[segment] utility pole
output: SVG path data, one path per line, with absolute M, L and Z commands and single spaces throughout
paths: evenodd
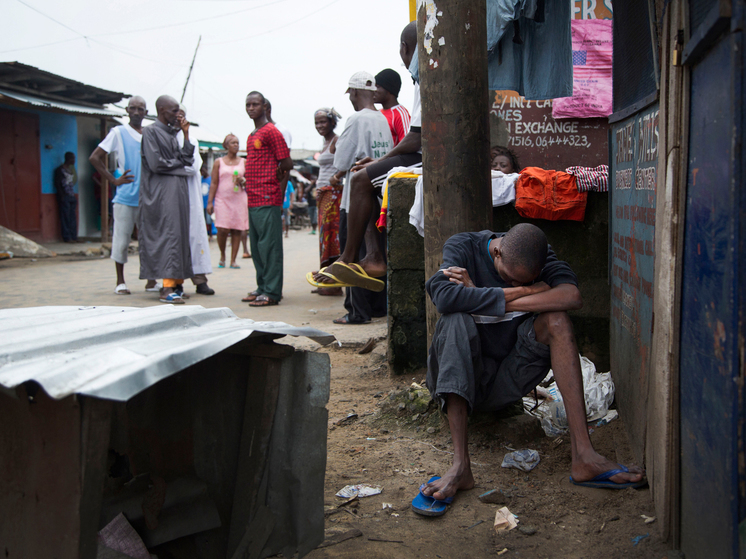
M 184 98 L 187 87 L 189 82 L 196 57 L 201 41 L 201 34 L 199 37 L 197 46 L 194 53 L 192 62 L 190 66 L 188 74 L 184 88 L 181 96 L 180 103 L 183 103 Z
M 436 4 L 433 0 L 418 0 L 417 24 L 419 73 L 421 86 L 425 240 L 425 273 L 428 278 L 438 270 L 442 262 L 442 249 L 446 240 L 455 233 L 492 229 L 492 205 L 489 150 L 489 102 L 487 62 L 486 6 L 484 0 L 452 0 Z M 428 339 L 431 341 L 438 314 L 428 297 L 427 308 Z

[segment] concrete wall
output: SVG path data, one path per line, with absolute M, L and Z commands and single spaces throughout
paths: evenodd
M 424 240 L 409 223 L 408 214 L 413 203 L 416 178 L 398 178 L 389 180 L 387 224 L 388 296 L 388 360 L 393 374 L 402 374 L 426 367 L 427 351 L 427 334 L 424 285 L 425 281 Z
M 528 222 L 540 227 L 546 234 L 550 244 L 560 259 L 568 263 L 579 278 L 579 286 L 584 302 L 583 308 L 571 314 L 580 352 L 593 361 L 599 371 L 608 371 L 610 367 L 609 350 L 609 334 L 610 296 L 608 280 L 608 194 L 590 192 L 584 222 L 535 220 L 522 218 L 512 205 L 493 208 L 494 232 L 504 232 L 517 223 Z

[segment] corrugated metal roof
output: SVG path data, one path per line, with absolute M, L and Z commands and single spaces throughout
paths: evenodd
M 0 88 L 0 100 L 4 97 L 30 105 L 41 108 L 61 110 L 70 113 L 112 117 L 112 118 L 124 116 L 122 112 L 105 108 L 96 108 L 59 101 L 55 101 Z
M 161 380 L 242 341 L 252 335 L 275 334 L 307 337 L 325 345 L 335 340 L 334 336 L 313 328 L 297 328 L 281 322 L 260 322 L 239 318 L 227 308 L 206 309 L 195 305 L 176 307 L 170 305 L 144 308 L 118 307 L 41 307 L 0 310 L 0 338 L 4 341 L 0 353 L 0 388 L 12 389 L 26 381 L 36 381 L 53 398 L 60 399 L 74 393 L 119 401 L 125 401 Z

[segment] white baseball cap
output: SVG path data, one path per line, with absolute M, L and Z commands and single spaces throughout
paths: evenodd
M 376 84 L 375 77 L 371 74 L 365 71 L 361 71 L 356 73 L 350 78 L 347 91 L 344 93 L 349 93 L 350 89 L 358 89 L 372 91 L 376 91 Z

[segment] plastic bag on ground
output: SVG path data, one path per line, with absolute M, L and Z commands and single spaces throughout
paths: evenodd
M 583 379 L 584 393 L 587 421 L 595 421 L 604 417 L 614 399 L 615 387 L 610 372 L 598 373 L 594 364 L 588 358 L 580 356 L 581 371 Z M 556 436 L 567 431 L 567 420 L 562 396 L 555 381 L 551 383 L 547 389 L 552 399 L 544 401 L 534 410 L 535 400 L 530 396 L 523 397 L 524 407 L 528 413 L 541 419 L 542 427 L 548 436 Z M 546 381 L 553 378 L 553 372 L 551 369 L 544 380 Z

